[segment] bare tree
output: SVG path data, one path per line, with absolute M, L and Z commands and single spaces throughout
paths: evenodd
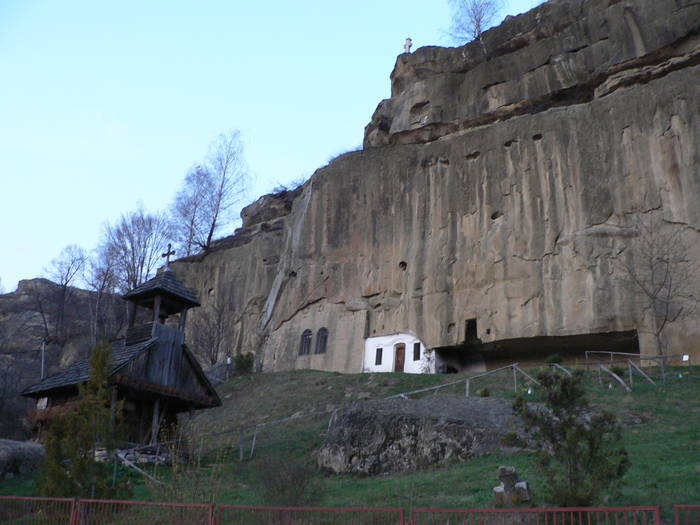
M 68 329 L 66 321 L 66 310 L 74 294 L 72 287 L 80 277 L 87 259 L 85 252 L 81 247 L 72 244 L 65 247 L 56 258 L 51 261 L 45 272 L 49 279 L 59 286 L 54 290 L 46 289 L 52 292 L 52 296 L 49 301 L 53 315 L 54 327 L 53 339 L 61 343 L 68 337 Z
M 80 247 L 74 244 L 69 244 L 60 253 L 58 257 L 52 260 L 46 272 L 50 279 L 61 286 L 67 286 L 74 282 L 80 275 L 84 267 L 87 257 L 84 250 Z
M 483 43 L 481 39 L 482 33 L 492 25 L 503 6 L 502 0 L 449 0 L 450 8 L 452 12 L 452 21 L 449 34 L 456 42 L 461 43 L 478 40 Z
M 217 296 L 213 304 L 200 308 L 194 319 L 192 328 L 193 336 L 193 349 L 208 365 L 213 366 L 225 355 L 232 353 L 232 338 L 228 336 L 231 332 L 234 321 L 230 305 L 232 297 L 230 291 L 225 291 Z
M 700 267 L 697 260 L 691 254 L 690 248 L 683 236 L 683 230 L 679 227 L 667 224 L 649 215 L 638 219 L 635 225 L 636 236 L 631 246 L 631 253 L 620 263 L 624 281 L 628 282 L 639 297 L 642 309 L 652 320 L 652 329 L 658 353 L 665 354 L 667 349 L 663 334 L 669 324 L 688 317 L 693 313 L 700 300 L 699 280 L 700 276 Z
M 223 134 L 211 145 L 206 161 L 190 170 L 171 208 L 171 215 L 178 241 L 184 253 L 189 256 L 197 248 L 206 250 L 210 247 L 215 235 L 221 227 L 231 221 L 233 208 L 243 199 L 247 185 L 247 171 L 243 156 L 243 148 L 239 131 L 234 131 L 228 134 Z
M 209 153 L 207 161 L 207 167 L 214 184 L 213 189 L 207 201 L 207 206 L 208 231 L 204 247 L 208 248 L 211 244 L 214 234 L 221 225 L 229 220 L 232 207 L 241 201 L 245 193 L 247 182 L 247 172 L 245 163 L 243 159 L 243 145 L 238 131 L 234 131 L 227 134 L 221 134 L 211 147 Z
M 92 291 L 89 303 L 90 311 L 90 326 L 91 346 L 95 346 L 101 339 L 115 337 L 121 326 L 120 317 L 116 292 L 118 280 L 116 273 L 115 260 L 109 257 L 109 253 L 98 249 L 88 261 L 85 272 L 84 279 L 87 288 Z
M 110 265 L 116 277 L 116 287 L 123 292 L 136 287 L 152 277 L 161 259 L 161 255 L 169 239 L 168 222 L 162 214 L 148 214 L 140 205 L 136 211 L 122 215 L 119 221 L 113 225 L 107 224 L 104 228 L 102 242 L 99 249 L 110 261 Z
M 176 240 L 182 252 L 186 256 L 192 255 L 197 247 L 204 245 L 208 231 L 206 221 L 206 207 L 207 195 L 213 186 L 213 182 L 209 172 L 205 167 L 197 165 L 193 167 L 188 173 L 182 186 L 178 192 L 171 207 L 172 229 Z

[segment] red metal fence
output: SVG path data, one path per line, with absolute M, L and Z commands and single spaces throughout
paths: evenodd
M 331 507 L 274 507 L 219 505 L 216 525 L 237 525 L 241 524 L 250 525 L 389 525 L 405 525 L 405 520 L 403 508 L 353 508 Z
M 403 509 L 397 508 L 274 507 L 218 505 L 131 501 L 0 496 L 0 524 L 5 525 L 197 525 L 452 525 L 661 525 L 659 506 L 591 508 L 455 509 L 417 508 L 412 511 L 410 521 L 406 521 Z M 675 525 L 700 525 L 700 505 L 676 505 L 674 509 Z
M 75 500 L 60 498 L 37 498 L 6 496 L 0 496 L 0 523 L 4 524 L 31 525 L 67 525 L 71 519 Z
M 674 508 L 675 525 L 700 525 L 700 505 L 676 505 Z
M 660 514 L 659 507 L 651 506 L 643 507 L 618 507 L 596 508 L 591 507 L 571 508 L 487 509 L 449 509 L 415 508 L 412 513 L 412 525 L 568 525 L 660 525 Z
M 125 525 L 213 525 L 214 505 L 196 504 L 110 500 L 81 499 L 76 501 L 72 519 L 69 525 L 95 525 L 100 524 Z

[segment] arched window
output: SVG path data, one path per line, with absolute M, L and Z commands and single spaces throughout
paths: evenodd
M 327 328 L 323 327 L 318 330 L 317 334 L 317 338 L 316 342 L 315 351 L 316 354 L 324 354 L 326 351 L 327 342 L 328 336 L 328 332 Z
M 312 336 L 312 330 L 307 329 L 302 332 L 300 343 L 299 355 L 309 355 L 310 351 Z

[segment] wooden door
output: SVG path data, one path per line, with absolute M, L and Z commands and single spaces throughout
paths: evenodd
M 405 344 L 400 343 L 395 345 L 395 361 L 394 372 L 404 372 L 405 354 Z

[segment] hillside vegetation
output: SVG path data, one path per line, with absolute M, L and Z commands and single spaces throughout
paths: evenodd
M 294 485 L 299 474 L 293 467 L 313 458 L 314 452 L 323 442 L 332 410 L 351 400 L 377 398 L 454 381 L 464 376 L 389 374 L 342 374 L 314 371 L 286 372 L 236 377 L 218 387 L 224 406 L 202 413 L 194 418 L 193 447 L 204 451 L 204 461 L 186 473 L 172 474 L 168 468 L 159 467 L 153 471 L 166 482 L 177 477 L 185 488 L 177 493 L 177 498 L 237 504 L 270 504 L 270 497 L 265 488 L 271 470 L 279 482 Z M 675 371 L 655 386 L 636 378 L 632 392 L 628 392 L 604 378 L 601 384 L 594 372 L 587 376 L 587 392 L 594 404 L 615 412 L 625 425 L 624 438 L 632 465 L 624 480 L 621 495 L 607 500 L 610 505 L 661 505 L 667 513 L 673 504 L 700 502 L 700 405 L 697 401 L 700 388 L 700 369 L 693 367 Z M 491 490 L 497 483 L 497 467 L 503 464 L 513 465 L 533 485 L 536 506 L 546 504 L 537 490 L 542 486 L 531 451 L 508 454 L 498 452 L 444 468 L 375 477 L 327 476 L 315 471 L 302 473 L 310 483 L 306 504 L 329 506 L 375 506 L 488 507 L 493 505 Z M 473 390 L 488 386 L 492 396 L 513 397 L 513 376 L 510 370 L 474 382 Z M 136 479 L 134 499 L 159 499 L 168 496 L 166 489 L 156 489 Z M 31 493 L 34 489 L 30 480 L 23 479 L 2 487 L 1 493 Z M 464 384 L 442 389 L 446 393 L 464 393 Z M 524 392 L 528 386 L 519 380 L 518 389 Z

